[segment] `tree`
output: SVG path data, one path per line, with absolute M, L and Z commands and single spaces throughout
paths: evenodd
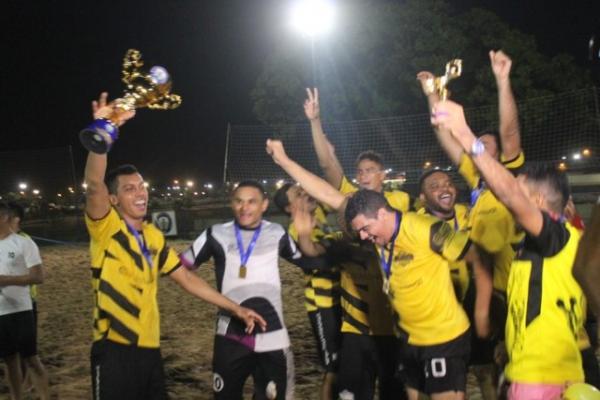
M 535 97 L 582 88 L 591 85 L 589 74 L 576 67 L 571 57 L 561 54 L 550 59 L 539 52 L 534 38 L 510 27 L 491 12 L 478 8 L 460 14 L 444 0 L 407 0 L 403 2 L 359 1 L 351 2 L 340 10 L 342 22 L 334 36 L 317 41 L 314 46 L 317 69 L 317 85 L 320 89 L 323 113 L 328 120 L 345 120 L 375 118 L 426 112 L 426 104 L 415 77 L 419 70 L 430 70 L 437 75 L 442 74 L 445 63 L 452 58 L 463 58 L 463 77 L 451 83 L 452 97 L 468 107 L 495 104 L 496 90 L 487 55 L 490 49 L 502 49 L 514 59 L 512 79 L 513 89 L 518 99 Z M 261 122 L 276 127 L 304 121 L 302 106 L 305 87 L 313 86 L 312 79 L 310 45 L 305 41 L 283 36 L 278 46 L 265 61 L 263 70 L 251 94 L 255 115 Z M 490 114 L 490 122 L 496 117 Z

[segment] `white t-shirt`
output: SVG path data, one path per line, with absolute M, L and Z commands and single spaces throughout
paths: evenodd
M 28 269 L 42 263 L 38 247 L 31 239 L 12 233 L 4 239 L 0 240 L 0 275 L 10 275 L 15 276 L 24 275 L 28 275 Z M 32 309 L 32 303 L 28 284 L 23 286 L 0 286 L 0 315 L 5 315 Z

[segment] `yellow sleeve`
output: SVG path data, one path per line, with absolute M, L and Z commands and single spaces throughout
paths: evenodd
M 433 251 L 441 255 L 448 261 L 456 261 L 462 259 L 470 246 L 469 231 L 455 231 L 449 224 L 444 221 L 439 220 L 430 225 L 430 246 Z
M 501 162 L 507 169 L 512 170 L 518 169 L 524 165 L 525 161 L 524 153 L 521 151 L 518 156 L 511 160 L 506 160 L 505 155 L 501 155 L 500 160 Z
M 383 193 L 391 207 L 395 209 L 400 211 L 405 212 L 409 211 L 410 207 L 410 196 L 405 192 L 397 190 L 392 191 L 385 191 Z
M 476 188 L 478 184 L 480 177 L 479 171 L 477 169 L 470 156 L 463 152 L 461 155 L 459 163 L 459 172 L 463 177 L 466 181 L 470 188 Z
M 344 176 L 340 185 L 339 190 L 344 195 L 352 193 L 358 191 L 358 188 L 354 185 Z
M 182 265 L 180 260 L 178 256 L 172 248 L 165 244 L 162 249 L 159 255 L 159 269 L 161 274 L 166 275 L 171 273 Z
M 95 241 L 101 241 L 110 237 L 117 231 L 120 229 L 121 224 L 121 220 L 115 209 L 112 207 L 105 217 L 98 219 L 93 219 L 88 216 L 86 212 L 85 217 L 85 221 L 90 237 Z

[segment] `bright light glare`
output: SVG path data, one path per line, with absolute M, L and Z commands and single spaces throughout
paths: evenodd
M 333 26 L 334 14 L 334 8 L 331 0 L 302 0 L 296 2 L 292 8 L 291 17 L 291 23 L 294 29 L 309 37 L 314 37 L 329 32 Z
M 579 153 L 574 153 L 572 157 L 574 161 L 575 160 L 580 160 L 581 158 L 581 154 Z
M 22 182 L 18 184 L 19 189 L 23 190 L 27 189 L 28 185 L 25 183 Z

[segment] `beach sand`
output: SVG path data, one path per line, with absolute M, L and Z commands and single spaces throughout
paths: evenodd
M 49 373 L 53 399 L 79 400 L 91 398 L 89 356 L 92 337 L 92 293 L 90 281 L 89 257 L 87 245 L 75 246 L 50 246 L 41 248 L 46 277 L 44 284 L 39 286 L 38 305 L 39 314 L 38 337 L 38 352 Z M 162 278 L 159 283 L 159 300 L 161 315 L 161 345 L 169 394 L 171 399 L 184 400 L 212 399 L 212 385 L 211 362 L 216 308 L 193 297 L 182 290 L 170 278 Z M 303 302 L 303 275 L 298 268 L 283 262 L 281 270 L 284 302 L 284 317 L 291 336 L 296 368 L 296 399 L 318 399 L 318 389 L 321 379 L 314 339 L 311 332 Z M 214 271 L 210 262 L 199 269 L 199 275 L 214 286 Z M 0 399 L 9 398 L 3 370 L 0 374 Z M 479 394 L 470 375 L 469 398 L 480 399 Z M 182 250 L 189 242 L 177 242 L 172 245 L 177 250 Z M 252 387 L 251 380 L 246 386 L 246 398 L 251 398 Z M 24 398 L 38 398 L 30 393 Z

